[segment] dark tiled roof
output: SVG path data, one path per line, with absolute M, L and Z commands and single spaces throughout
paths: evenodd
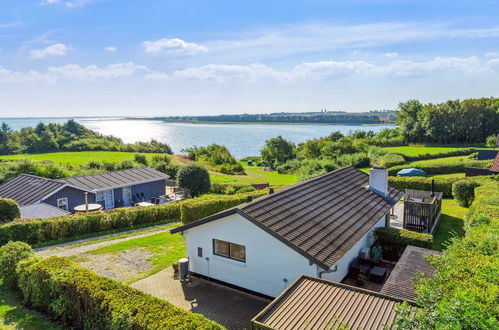
M 303 255 L 325 268 L 330 268 L 364 236 L 393 206 L 403 193 L 398 190 L 389 186 L 389 197 L 385 198 L 368 189 L 369 176 L 353 167 L 346 167 L 283 189 L 273 194 L 264 196 L 251 202 L 172 230 L 172 232 L 178 232 L 234 213 L 238 213 L 250 220 Z
M 496 156 L 492 166 L 490 169 L 491 172 L 499 172 L 499 152 Z
M 339 283 L 307 276 L 301 276 L 252 320 L 254 328 L 277 329 L 336 329 L 344 326 L 353 329 L 381 329 L 390 328 L 396 316 L 396 308 L 403 302 L 398 299 L 371 291 L 353 287 Z
M 47 197 L 62 188 L 65 184 L 57 181 L 31 175 L 25 174 L 20 174 L 20 175 L 0 186 L 0 197 L 10 198 L 16 201 L 21 205 L 27 205 L 39 202 L 43 198 Z
M 169 179 L 169 176 L 152 168 L 145 167 L 143 168 L 135 168 L 92 175 L 86 175 L 67 178 L 57 180 L 57 181 L 67 183 L 80 188 L 93 191 L 109 189 L 137 184 Z
M 408 245 L 382 288 L 380 292 L 389 295 L 402 299 L 411 301 L 415 301 L 417 297 L 415 290 L 414 280 L 416 275 L 432 276 L 435 270 L 433 266 L 424 258 L 424 255 L 436 255 L 441 254 L 441 252 Z
M 51 205 L 43 203 L 28 205 L 20 207 L 21 218 L 49 218 L 62 216 L 70 214 L 69 212 L 63 210 Z

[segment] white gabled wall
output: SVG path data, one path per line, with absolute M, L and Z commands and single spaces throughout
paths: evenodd
M 238 214 L 234 214 L 221 219 L 188 229 L 183 233 L 186 239 L 187 255 L 189 258 L 190 271 L 273 297 L 279 294 L 300 275 L 305 274 L 313 276 L 317 276 L 317 265 L 309 265 L 309 260 L 248 220 Z M 246 246 L 246 259 L 245 263 L 214 255 L 212 244 L 212 239 L 218 239 Z M 203 256 L 198 258 L 198 247 L 202 248 Z M 287 278 L 287 282 L 282 281 Z
M 352 261 L 357 257 L 362 249 L 366 247 L 370 247 L 374 243 L 373 239 L 375 229 L 381 227 L 385 227 L 385 216 L 383 216 L 360 241 L 357 242 L 352 249 L 351 249 L 336 263 L 337 269 L 335 272 L 327 273 L 322 274 L 322 278 L 338 282 L 341 282 L 349 272 L 349 266 Z M 334 265 L 331 269 L 335 269 Z

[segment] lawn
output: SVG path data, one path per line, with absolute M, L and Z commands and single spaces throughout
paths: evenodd
M 433 234 L 434 238 L 433 249 L 441 251 L 446 247 L 446 242 L 452 237 L 456 235 L 460 237 L 464 235 L 463 223 L 463 219 L 468 209 L 460 206 L 454 199 L 443 199 L 442 208 L 442 215 L 439 223 Z
M 138 238 L 110 245 L 94 250 L 87 252 L 91 255 L 116 254 L 136 249 L 142 249 L 153 255 L 146 259 L 148 261 L 152 264 L 151 268 L 141 273 L 137 276 L 126 280 L 125 283 L 129 284 L 141 279 L 148 277 L 170 266 L 174 262 L 185 256 L 185 239 L 179 234 L 171 234 L 168 232 L 163 232 L 161 233 Z
M 131 152 L 117 152 L 95 151 L 86 151 L 82 152 L 58 152 L 52 153 L 30 154 L 10 155 L 0 156 L 0 159 L 19 159 L 26 158 L 38 161 L 52 161 L 55 163 L 63 164 L 80 165 L 86 164 L 91 160 L 102 162 L 119 162 L 125 160 L 133 160 L 135 153 Z M 154 154 L 145 154 L 151 160 Z
M 8 290 L 0 284 L 0 329 L 42 329 L 46 330 L 55 329 L 63 329 L 63 328 L 54 323 L 42 314 L 23 306 L 15 294 Z
M 459 150 L 465 147 L 430 147 L 419 145 L 414 145 L 410 146 L 386 147 L 382 148 L 392 152 L 398 153 L 409 156 L 415 156 L 423 154 L 433 154 L 445 152 L 449 152 Z
M 246 162 L 241 162 L 247 175 L 228 175 L 216 172 L 210 171 L 211 181 L 217 183 L 242 184 L 263 183 L 268 183 L 273 186 L 285 186 L 293 184 L 298 182 L 298 176 L 294 175 L 286 174 L 280 174 L 275 171 L 262 171 L 260 167 L 254 166 L 248 166 Z

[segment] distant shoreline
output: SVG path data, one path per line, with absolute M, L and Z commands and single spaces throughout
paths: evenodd
M 334 123 L 328 123 L 306 122 L 236 122 L 214 121 L 203 121 L 187 120 L 183 121 L 177 120 L 150 119 L 143 118 L 126 118 L 132 120 L 150 120 L 161 121 L 167 123 L 175 123 L 198 124 L 214 124 L 235 125 L 239 124 L 250 125 L 256 125 L 260 124 L 265 125 L 307 125 L 336 126 L 334 125 L 353 126 L 396 126 L 396 123 L 386 123 L 368 124 L 346 123 L 340 123 L 342 122 Z

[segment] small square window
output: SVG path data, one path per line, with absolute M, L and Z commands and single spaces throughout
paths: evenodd
M 214 252 L 215 254 L 227 257 L 229 257 L 229 243 L 225 241 L 217 240 L 215 238 L 214 243 Z
M 242 261 L 245 261 L 245 246 L 233 243 L 230 243 L 230 258 Z
M 198 247 L 197 249 L 198 257 L 203 257 L 203 251 L 201 247 Z

